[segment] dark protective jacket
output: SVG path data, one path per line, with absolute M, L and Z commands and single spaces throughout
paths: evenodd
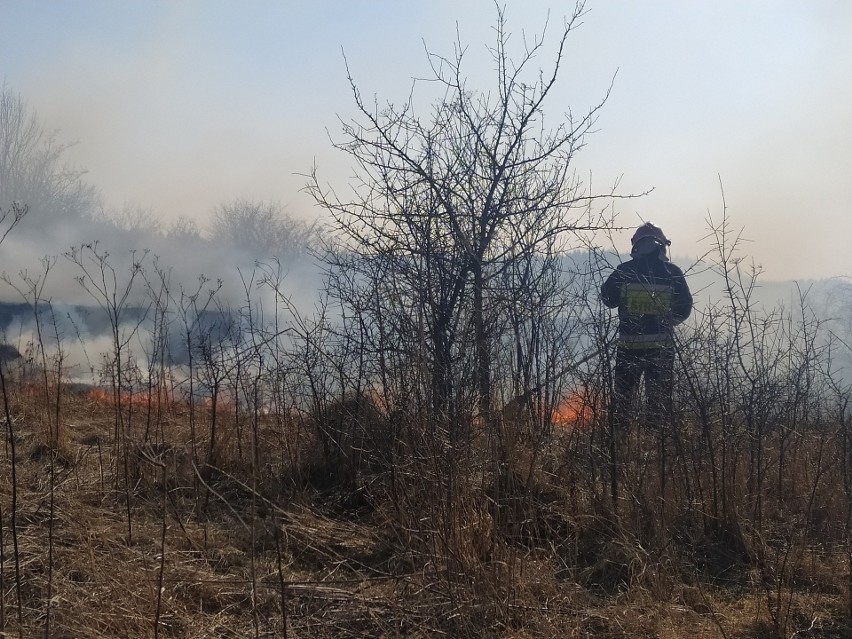
M 693 300 L 683 273 L 676 265 L 661 259 L 658 254 L 636 257 L 618 266 L 610 275 L 601 288 L 601 299 L 607 307 L 619 309 L 619 346 L 623 348 L 658 348 L 671 346 L 673 342 L 673 327 L 688 318 L 692 310 Z

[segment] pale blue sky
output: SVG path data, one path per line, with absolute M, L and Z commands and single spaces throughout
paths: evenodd
M 424 43 L 435 52 L 451 54 L 456 31 L 471 50 L 467 73 L 473 86 L 488 89 L 491 75 L 485 48 L 491 41 L 495 12 L 492 0 L 228 1 L 0 0 L 0 80 L 35 108 L 48 128 L 60 129 L 60 140 L 79 142 L 67 156 L 88 173 L 110 207 L 119 208 L 127 201 L 153 210 L 165 220 L 183 214 L 203 221 L 216 205 L 239 196 L 283 202 L 293 214 L 309 217 L 318 213 L 299 190 L 314 160 L 325 179 L 339 186 L 346 183 L 348 159 L 331 150 L 326 131 L 337 133 L 337 117 L 354 116 L 341 48 L 363 93 L 399 103 L 407 97 L 412 77 L 428 75 Z M 616 203 L 625 226 L 646 218 L 660 224 L 673 239 L 676 256 L 702 253 L 706 213 L 721 214 L 720 176 L 733 222 L 746 227 L 749 251 L 773 279 L 852 275 L 852 4 L 844 0 L 589 0 L 583 24 L 571 38 L 561 80 L 545 111 L 553 124 L 567 108 L 582 112 L 601 98 L 617 72 L 612 94 L 576 163 L 602 189 L 621 175 L 623 193 L 655 189 L 648 197 Z M 505 0 L 510 31 L 540 32 L 548 13 L 555 28 L 574 3 L 539 0 Z

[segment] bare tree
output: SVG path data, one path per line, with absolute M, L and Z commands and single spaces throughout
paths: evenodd
M 170 223 L 165 231 L 166 237 L 182 242 L 199 242 L 201 239 L 201 230 L 198 224 L 194 219 L 183 216 L 179 216 Z
M 71 248 L 64 256 L 81 274 L 74 277 L 79 285 L 108 317 L 112 352 L 103 354 L 103 373 L 110 386 L 115 407 L 114 420 L 115 479 L 116 488 L 120 485 L 118 464 L 120 459 L 123 467 L 128 544 L 132 539 L 132 525 L 131 492 L 128 448 L 130 444 L 131 407 L 128 394 L 133 392 L 133 381 L 136 365 L 130 344 L 149 313 L 152 301 L 143 306 L 135 306 L 132 301 L 140 280 L 144 281 L 143 263 L 147 257 L 147 251 L 138 256 L 133 252 L 130 257 L 130 273 L 125 279 L 110 260 L 110 254 L 93 243 Z M 129 412 L 124 415 L 125 403 Z
M 101 211 L 96 217 L 97 221 L 112 226 L 117 230 L 136 235 L 145 235 L 152 236 L 160 233 L 162 223 L 151 209 L 127 201 L 120 209 L 113 211 Z M 172 226 L 177 225 L 180 221 L 175 221 Z
M 287 213 L 281 203 L 268 203 L 238 198 L 216 208 L 210 231 L 212 241 L 225 243 L 231 247 L 246 251 L 254 258 L 264 258 L 277 257 L 285 260 L 304 253 L 313 242 L 317 232 L 316 224 L 296 219 Z
M 343 303 L 371 316 L 370 327 L 382 316 L 385 327 L 395 329 L 410 369 L 429 369 L 424 379 L 435 416 L 461 415 L 452 400 L 463 375 L 470 375 L 480 417 L 489 423 L 492 416 L 494 358 L 506 303 L 515 304 L 518 296 L 505 290 L 545 283 L 537 274 L 514 267 L 525 259 L 530 268 L 549 268 L 546 261 L 528 259 L 542 250 L 552 255 L 571 233 L 607 225 L 605 221 L 588 215 L 591 196 L 574 172 L 572 161 L 607 97 L 579 118 L 568 112 L 563 121 L 549 128 L 544 121 L 544 107 L 562 68 L 566 42 L 585 10 L 579 2 L 558 35 L 555 56 L 546 72 L 534 66 L 544 48 L 546 31 L 523 47 L 518 60 L 508 51 L 510 38 L 503 10 L 498 6 L 494 43 L 489 49 L 496 71 L 492 90 L 473 91 L 463 71 L 466 49 L 459 42 L 451 58 L 427 52 L 432 73 L 428 80 L 438 86 L 443 96 L 423 118 L 415 109 L 413 94 L 403 106 L 370 104 L 363 98 L 351 73 L 347 74 L 360 118 L 343 124 L 343 138 L 334 145 L 351 156 L 357 169 L 350 199 L 321 184 L 314 170 L 307 189 L 331 215 L 338 234 L 328 258 L 332 272 L 353 274 L 332 280 Z M 372 305 L 369 300 L 368 290 L 376 293 Z
M 70 166 L 64 161 L 69 145 L 59 142 L 57 133 L 46 130 L 36 112 L 29 107 L 19 95 L 13 93 L 6 86 L 0 86 L 0 209 L 10 209 L 15 202 L 28 207 L 35 218 L 40 219 L 47 215 L 55 219 L 86 217 L 95 211 L 98 201 L 97 191 L 83 180 L 84 171 Z
M 23 219 L 28 212 L 29 207 L 13 201 L 8 209 L 4 209 L 0 208 L 0 243 L 2 243 L 8 235 Z

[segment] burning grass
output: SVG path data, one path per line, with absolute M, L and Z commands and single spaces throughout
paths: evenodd
M 600 486 L 585 484 L 592 466 L 603 463 L 593 430 L 563 428 L 540 448 L 535 437 L 516 437 L 506 468 L 496 466 L 486 433 L 463 455 L 430 456 L 428 442 L 413 438 L 360 455 L 344 475 L 323 466 L 347 461 L 335 447 L 342 431 L 404 432 L 403 424 L 369 423 L 386 419 L 379 410 L 338 407 L 317 420 L 297 415 L 237 415 L 232 406 L 221 410 L 215 463 L 210 463 L 210 412 L 171 402 L 162 405 L 156 424 L 147 425 L 142 401 L 121 401 L 127 412 L 119 416 L 110 395 L 63 395 L 59 444 L 47 445 L 44 407 L 32 404 L 34 394 L 14 387 L 10 396 L 16 473 L 13 527 L 10 438 L 0 461 L 2 517 L 2 627 L 9 636 L 92 637 L 606 637 L 776 637 L 783 631 L 809 637 L 848 637 L 848 569 L 841 545 L 824 536 L 821 543 L 784 533 L 782 512 L 774 539 L 760 539 L 767 529 L 742 532 L 746 548 L 737 554 L 722 528 L 696 526 L 693 505 L 674 493 L 663 509 L 647 512 L 655 465 L 638 455 L 626 470 L 635 480 L 616 514 Z M 630 445 L 648 455 L 654 452 L 654 437 L 633 433 Z M 347 436 L 346 450 L 367 446 L 369 438 Z M 335 429 L 322 428 L 322 419 L 343 414 Z M 118 417 L 124 437 L 114 438 Z M 376 462 L 379 452 L 394 459 Z

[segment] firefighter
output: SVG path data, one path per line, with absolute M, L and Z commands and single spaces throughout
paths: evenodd
M 690 316 L 693 300 L 682 270 L 668 260 L 667 249 L 671 243 L 660 228 L 648 222 L 639 227 L 632 237 L 631 259 L 619 265 L 608 277 L 601 289 L 601 298 L 606 307 L 618 309 L 619 321 L 617 354 L 614 375 L 614 425 L 622 437 L 627 410 L 643 376 L 645 381 L 647 423 L 664 433 L 670 420 L 674 356 L 674 327 Z

